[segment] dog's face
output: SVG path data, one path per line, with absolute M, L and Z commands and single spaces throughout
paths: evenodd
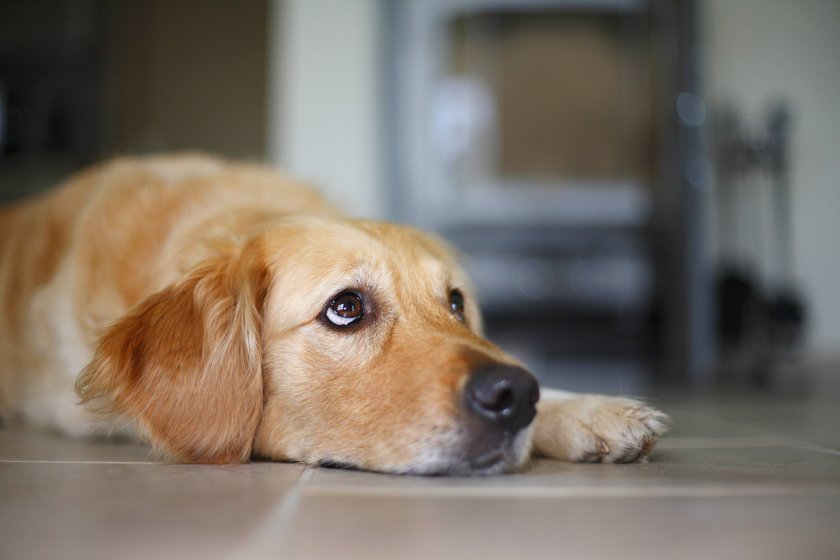
M 449 250 L 432 237 L 412 229 L 376 222 L 301 219 L 282 222 L 263 229 L 239 251 L 200 266 L 177 285 L 147 299 L 104 335 L 94 360 L 79 379 L 80 394 L 109 410 L 134 418 L 154 442 L 187 461 L 241 461 L 251 455 L 316 464 L 334 464 L 387 472 L 438 474 L 496 473 L 515 468 L 526 460 L 530 447 L 530 424 L 539 392 L 535 381 L 520 365 L 482 337 L 479 312 L 466 279 Z

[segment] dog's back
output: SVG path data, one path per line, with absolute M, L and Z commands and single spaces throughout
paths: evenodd
M 44 293 L 55 280 L 61 262 L 72 242 L 76 216 L 80 214 L 92 190 L 94 170 L 80 175 L 50 194 L 15 204 L 7 208 L 0 209 L 0 417 L 6 423 L 14 423 L 23 412 L 23 401 L 34 394 L 45 365 L 55 359 L 48 347 L 54 333 L 44 332 L 44 309 L 37 310 L 32 306 L 37 294 Z
M 247 233 L 261 217 L 281 213 L 328 214 L 332 212 L 315 192 L 258 165 L 231 164 L 197 154 L 115 160 L 80 173 L 50 193 L 0 210 L 0 418 L 13 425 L 22 416 L 28 423 L 82 433 L 90 432 L 90 422 L 76 418 L 81 412 L 72 388 L 76 375 L 89 361 L 101 329 L 137 303 L 221 247 L 208 245 Z

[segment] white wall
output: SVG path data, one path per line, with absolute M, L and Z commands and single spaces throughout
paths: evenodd
M 271 10 L 272 42 L 269 66 L 270 84 L 268 151 L 269 161 L 295 176 L 316 184 L 326 196 L 348 214 L 365 217 L 382 217 L 386 210 L 380 143 L 382 94 L 380 77 L 382 51 L 380 2 L 376 0 L 272 0 Z
M 808 348 L 818 357 L 840 356 L 840 2 L 833 0 L 706 0 L 705 5 L 705 76 L 707 97 L 713 105 L 716 100 L 730 99 L 745 111 L 760 115 L 774 97 L 783 96 L 791 102 L 794 112 L 792 187 L 794 254 L 796 276 L 810 303 L 811 326 Z

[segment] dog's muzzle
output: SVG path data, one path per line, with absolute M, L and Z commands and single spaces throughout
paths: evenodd
M 462 429 L 461 446 L 456 460 L 448 464 L 445 471 L 454 474 L 496 474 L 518 468 L 526 459 L 530 448 L 530 437 L 528 427 L 536 417 L 536 404 L 539 399 L 539 387 L 533 376 L 523 368 L 504 364 L 494 363 L 489 365 L 484 365 L 470 373 L 462 393 Z

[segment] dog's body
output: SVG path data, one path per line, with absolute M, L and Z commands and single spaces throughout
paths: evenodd
M 519 364 L 482 337 L 479 313 L 464 277 L 448 249 L 432 237 L 406 227 L 342 218 L 311 190 L 259 166 L 226 163 L 197 155 L 118 160 L 86 171 L 47 196 L 0 211 L 0 417 L 9 424 L 22 422 L 79 436 L 106 431 L 115 418 L 129 420 L 141 435 L 179 461 L 240 462 L 253 456 L 408 473 L 494 473 L 521 467 L 533 448 L 545 455 L 571 461 L 630 461 L 645 457 L 664 428 L 664 415 L 633 400 L 544 391 L 533 422 L 538 386 Z

